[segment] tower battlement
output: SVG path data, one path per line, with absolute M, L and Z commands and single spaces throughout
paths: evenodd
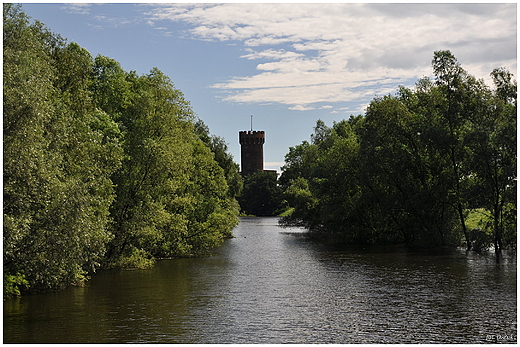
M 259 171 L 263 171 L 263 145 L 265 142 L 265 131 L 254 131 L 239 131 L 239 142 L 241 146 L 241 168 L 242 174 L 246 175 L 254 173 Z
M 240 131 L 239 134 L 239 142 L 241 145 L 244 144 L 264 144 L 265 142 L 265 132 L 263 131 Z

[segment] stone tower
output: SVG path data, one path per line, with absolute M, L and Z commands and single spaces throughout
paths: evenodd
M 239 142 L 241 146 L 241 171 L 243 175 L 246 175 L 254 173 L 258 171 L 263 171 L 263 145 L 265 142 L 265 131 L 239 131 Z

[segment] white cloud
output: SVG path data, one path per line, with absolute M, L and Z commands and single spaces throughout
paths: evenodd
M 312 110 L 316 108 L 305 106 L 299 105 L 295 105 L 297 106 L 289 107 L 290 111 L 291 110 L 301 111 Z
M 164 5 L 149 12 L 150 20 L 154 22 L 163 20 L 182 21 L 192 26 L 189 32 L 195 39 L 239 42 L 243 44 L 245 53 L 241 58 L 260 61 L 254 74 L 247 76 L 237 76 L 212 86 L 228 93 L 223 99 L 231 102 L 266 103 L 279 103 L 289 105 L 292 110 L 314 109 L 313 104 L 320 102 L 330 103 L 352 101 L 366 104 L 375 95 L 382 95 L 395 91 L 397 86 L 431 73 L 430 63 L 435 50 L 450 49 L 468 71 L 480 78 L 485 78 L 494 67 L 505 66 L 516 75 L 516 4 L 261 4 L 229 4 Z
M 319 61 L 312 59 L 282 59 L 281 61 L 275 62 L 266 63 L 257 65 L 258 70 L 270 71 L 287 72 L 300 72 L 306 73 L 306 72 L 319 70 L 321 69 L 321 65 Z
M 246 51 L 250 53 L 241 56 L 241 58 L 247 58 L 248 60 L 263 59 L 267 59 L 271 60 L 278 59 L 294 59 L 298 58 L 305 57 L 305 55 L 301 53 L 289 52 L 285 51 L 284 49 L 278 50 L 269 49 L 267 50 L 257 52 L 250 48 L 246 48 Z
M 69 13 L 80 14 L 81 14 L 85 15 L 90 13 L 90 6 L 93 4 L 81 3 L 71 3 L 67 4 L 65 4 L 59 8 Z
M 100 15 L 96 15 L 92 17 L 96 22 L 90 25 L 95 28 L 101 30 L 107 27 L 116 28 L 125 26 L 137 23 L 140 19 L 134 18 L 130 19 L 123 16 L 112 16 Z

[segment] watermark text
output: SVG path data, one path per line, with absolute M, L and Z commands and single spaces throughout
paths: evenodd
M 486 335 L 486 341 L 499 342 L 512 342 L 517 341 L 517 335 L 515 334 L 490 334 Z

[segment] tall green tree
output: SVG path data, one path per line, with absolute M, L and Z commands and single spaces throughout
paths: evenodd
M 283 218 L 282 224 L 289 225 L 294 224 L 307 227 L 323 234 L 332 234 L 340 242 L 358 242 L 362 236 L 358 233 L 359 229 L 357 225 L 362 222 L 362 217 L 359 213 L 358 199 L 360 198 L 359 173 L 359 143 L 353 122 L 343 121 L 334 124 L 332 128 L 327 127 L 322 120 L 318 120 L 311 136 L 311 144 L 305 141 L 300 145 L 290 149 L 286 157 L 286 164 L 281 179 L 284 184 L 285 190 L 284 195 L 290 206 L 294 209 L 291 215 Z
M 450 177 L 445 171 L 446 161 L 434 151 L 431 157 L 428 146 L 439 141 L 444 141 L 442 134 L 431 123 L 431 115 L 425 116 L 415 111 L 421 102 L 408 94 L 405 98 L 406 90 L 401 90 L 401 98 L 391 96 L 374 100 L 368 108 L 361 141 L 362 173 L 362 183 L 366 188 L 363 197 L 368 209 L 375 207 L 379 218 L 369 218 L 379 224 L 373 228 L 380 230 L 379 234 L 386 234 L 382 240 L 432 246 L 457 243 L 457 237 L 451 232 L 454 226 L 454 216 L 448 196 L 451 190 Z
M 117 62 L 101 55 L 93 59 L 87 50 L 52 33 L 41 22 L 31 20 L 18 5 L 4 4 L 4 90 L 4 294 L 17 295 L 23 292 L 41 292 L 81 283 L 99 266 L 141 267 L 150 266 L 154 257 L 202 254 L 223 242 L 238 222 L 239 206 L 235 199 L 241 181 L 236 179 L 237 169 L 222 139 L 215 137 L 207 144 L 201 140 L 195 129 L 193 112 L 182 94 L 160 70 L 152 69 L 149 74 L 139 76 L 134 72 L 125 72 Z
M 210 134 L 209 129 L 200 118 L 195 123 L 195 131 L 204 144 L 209 147 L 214 156 L 215 160 L 224 171 L 224 173 L 228 187 L 228 193 L 231 198 L 235 198 L 239 196 L 243 188 L 243 179 L 240 173 L 240 169 L 238 164 L 234 162 L 233 156 L 229 153 L 227 144 L 223 138 Z
M 92 62 L 89 53 L 74 44 L 66 45 L 62 38 L 52 33 L 37 21 L 31 22 L 18 5 L 4 4 L 4 287 L 13 295 L 24 289 L 35 292 L 57 289 L 69 284 L 83 282 L 88 272 L 98 266 L 111 235 L 107 230 L 109 207 L 113 199 L 113 188 L 109 177 L 118 167 L 121 157 L 117 126 L 93 105 L 87 88 L 89 80 L 88 72 Z
M 469 173 L 464 163 L 467 156 L 464 146 L 465 131 L 471 118 L 478 115 L 478 107 L 481 100 L 474 94 L 478 92 L 477 81 L 464 70 L 450 51 L 435 51 L 432 63 L 433 71 L 436 78 L 435 82 L 439 89 L 441 96 L 437 105 L 439 112 L 437 116 L 439 121 L 437 125 L 440 130 L 445 132 L 441 150 L 443 155 L 449 160 L 450 173 L 453 184 L 452 192 L 462 231 L 465 236 L 468 251 L 471 247 L 470 240 L 465 220 L 465 211 L 467 206 L 463 197 L 463 182 Z
M 356 242 L 363 238 L 359 233 L 360 229 L 358 225 L 362 216 L 359 209 L 359 201 L 361 194 L 359 171 L 359 140 L 348 121 L 342 121 L 333 125 L 330 145 L 322 149 L 324 155 L 317 168 L 317 177 L 314 181 L 321 201 L 322 225 L 328 230 L 335 230 L 342 242 Z
M 488 91 L 487 97 L 488 101 L 487 106 L 472 123 L 470 131 L 465 144 L 469 149 L 469 157 L 468 164 L 471 168 L 472 178 L 472 186 L 468 198 L 476 206 L 485 208 L 489 213 L 491 224 L 491 233 L 498 262 L 504 241 L 508 245 L 514 243 L 516 226 L 516 136 L 517 131 L 516 126 L 516 83 L 511 73 L 502 68 L 497 68 L 491 73 L 495 86 L 495 91 Z
M 305 139 L 302 143 L 293 147 L 289 147 L 289 151 L 285 156 L 285 165 L 281 168 L 282 172 L 279 180 L 282 188 L 286 190 L 291 183 L 291 181 L 300 177 L 310 178 L 316 167 L 319 154 L 319 149 L 317 145 L 309 143 Z
M 98 57 L 95 67 L 95 81 L 92 85 L 93 91 L 100 106 L 118 121 L 124 135 L 123 145 L 125 156 L 122 168 L 113 175 L 117 197 L 111 209 L 114 219 L 113 228 L 114 238 L 110 245 L 106 261 L 108 266 L 151 266 L 153 257 L 182 256 L 203 253 L 220 244 L 237 222 L 238 207 L 229 193 L 223 170 L 214 159 L 214 155 L 196 134 L 193 111 L 183 95 L 161 71 L 154 69 L 147 75 L 138 76 L 133 72 L 125 73 L 117 63 L 105 57 Z

